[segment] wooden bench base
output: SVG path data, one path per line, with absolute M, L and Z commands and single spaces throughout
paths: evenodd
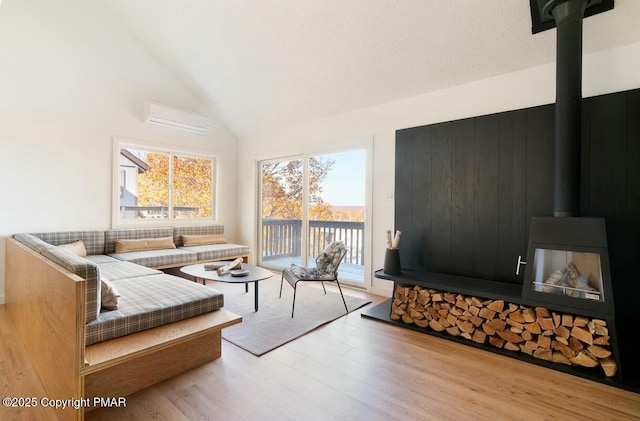
M 84 378 L 85 398 L 126 396 L 137 391 L 213 360 L 221 356 L 221 329 L 242 322 L 242 317 L 223 309 L 195 317 L 86 347 L 85 354 L 86 365 L 80 372 Z

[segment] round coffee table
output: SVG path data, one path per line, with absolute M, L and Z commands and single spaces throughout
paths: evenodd
M 248 293 L 248 283 L 254 283 L 255 298 L 254 299 L 256 313 L 258 310 L 258 282 L 272 277 L 273 273 L 266 269 L 246 263 L 242 263 L 242 270 L 249 270 L 249 274 L 244 276 L 233 276 L 229 273 L 218 275 L 217 270 L 205 270 L 205 263 L 183 266 L 180 271 L 188 275 L 195 277 L 196 281 L 201 278 L 204 285 L 206 280 L 208 280 L 231 283 L 245 284 L 245 289 Z M 222 263 L 232 263 L 230 262 L 219 262 Z

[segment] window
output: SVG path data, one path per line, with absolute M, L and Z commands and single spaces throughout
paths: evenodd
M 114 211 L 114 225 L 146 225 L 156 221 L 187 220 L 215 220 L 215 188 L 216 162 L 214 157 L 190 152 L 170 150 L 118 141 L 115 146 L 117 168 L 114 173 L 119 175 L 113 184 L 117 186 L 114 196 L 116 204 Z

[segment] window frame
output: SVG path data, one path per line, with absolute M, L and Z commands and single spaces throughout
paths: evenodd
M 125 138 L 113 137 L 112 165 L 112 228 L 126 228 L 177 225 L 200 225 L 204 223 L 215 223 L 218 212 L 218 174 L 219 160 L 217 155 L 211 153 L 189 149 Z M 169 207 L 171 216 L 167 218 L 148 218 L 124 219 L 120 217 L 120 175 L 121 171 L 120 160 L 120 152 L 122 148 L 167 154 L 170 162 L 169 180 Z M 213 165 L 211 185 L 211 195 L 212 199 L 211 208 L 212 215 L 208 217 L 190 218 L 177 218 L 172 215 L 173 203 L 173 175 L 172 164 L 174 156 L 183 156 L 211 160 Z

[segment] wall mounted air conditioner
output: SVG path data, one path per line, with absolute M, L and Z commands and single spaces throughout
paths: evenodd
M 207 134 L 211 127 L 211 119 L 188 111 L 177 109 L 147 101 L 144 103 L 143 112 L 143 121 L 145 122 L 188 131 L 200 134 Z

